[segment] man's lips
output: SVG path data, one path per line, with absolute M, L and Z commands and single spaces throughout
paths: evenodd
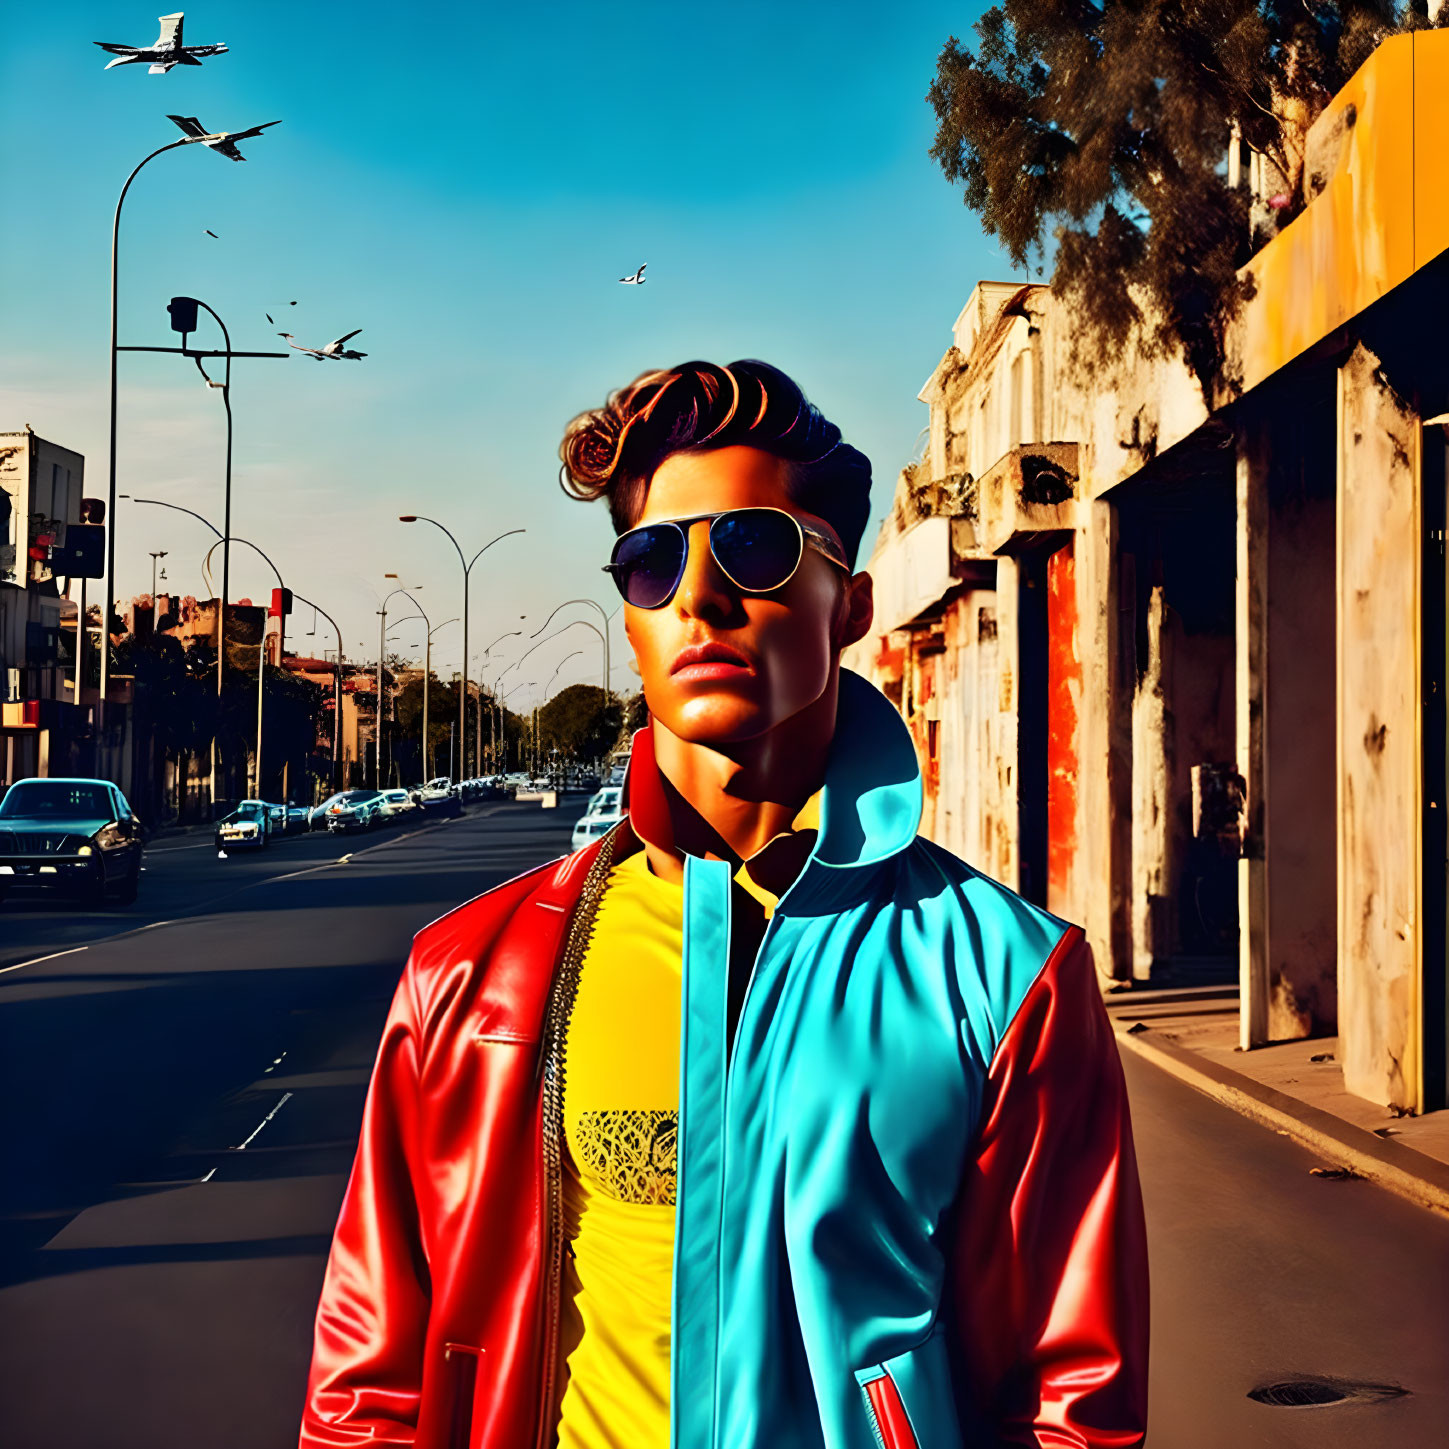
M 751 661 L 739 650 L 716 640 L 686 647 L 675 659 L 671 667 L 671 676 L 690 680 L 721 679 L 755 672 Z

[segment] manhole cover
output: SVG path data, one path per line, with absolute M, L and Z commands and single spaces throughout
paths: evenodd
M 1378 1402 L 1406 1395 L 1408 1391 L 1398 1386 L 1355 1382 L 1322 1377 L 1299 1377 L 1260 1385 L 1249 1392 L 1248 1397 L 1269 1407 L 1319 1407 L 1350 1402 Z

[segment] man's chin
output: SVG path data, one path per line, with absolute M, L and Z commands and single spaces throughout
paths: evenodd
M 695 698 L 665 714 L 655 712 L 654 719 L 681 741 L 689 744 L 718 749 L 760 738 L 780 723 L 765 710 L 751 702 L 735 697 L 715 697 Z

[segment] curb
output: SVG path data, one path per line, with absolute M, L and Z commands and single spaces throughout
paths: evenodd
M 1418 1205 L 1449 1218 L 1449 1166 L 1392 1139 L 1382 1139 L 1319 1108 L 1313 1107 L 1160 1037 L 1153 1041 L 1153 1031 L 1132 1034 L 1126 1024 L 1112 1023 L 1120 1045 L 1237 1113 L 1283 1133 L 1313 1152 Z

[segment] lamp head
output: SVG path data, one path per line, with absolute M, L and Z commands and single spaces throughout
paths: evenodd
M 406 523 L 417 522 L 417 515 L 399 515 L 399 521 Z

